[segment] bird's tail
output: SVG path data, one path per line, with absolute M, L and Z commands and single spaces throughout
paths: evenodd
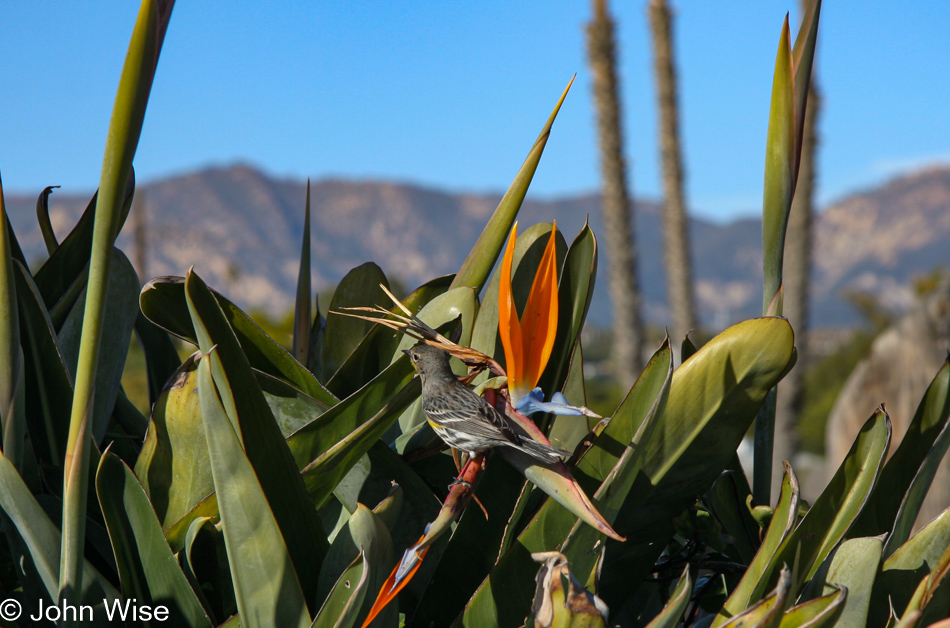
M 556 448 L 552 446 L 544 444 L 529 438 L 521 438 L 521 445 L 511 444 L 516 448 L 535 458 L 545 462 L 558 462 L 562 456 L 569 456 L 572 454 L 565 450 Z

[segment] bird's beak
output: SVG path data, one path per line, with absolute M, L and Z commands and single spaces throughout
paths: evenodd
M 411 356 L 410 351 L 409 349 L 405 349 L 401 351 L 408 356 Z

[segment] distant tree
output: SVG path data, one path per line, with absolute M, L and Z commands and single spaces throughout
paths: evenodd
M 594 17 L 587 27 L 588 58 L 593 78 L 593 87 L 599 134 L 600 157 L 602 176 L 602 207 L 608 263 L 608 277 L 612 308 L 613 330 L 613 371 L 618 381 L 626 387 L 633 383 L 642 365 L 642 334 L 634 232 L 633 207 L 628 193 L 626 167 L 624 158 L 613 22 L 607 14 L 606 0 L 593 0 Z
M 684 179 L 679 132 L 679 121 L 677 87 L 671 32 L 671 12 L 665 0 L 650 0 L 649 13 L 653 42 L 654 64 L 659 102 L 660 122 L 660 146 L 663 175 L 664 202 L 662 211 L 667 302 L 670 310 L 673 340 L 678 342 L 696 325 L 688 231 L 688 219 L 684 194 Z
M 802 141 L 800 169 L 788 223 L 784 256 L 784 312 L 795 332 L 795 343 L 798 354 L 796 365 L 780 383 L 777 397 L 773 456 L 772 495 L 778 494 L 782 477 L 782 461 L 792 459 L 799 450 L 801 440 L 798 429 L 798 421 L 803 405 L 804 372 L 808 365 L 808 318 L 809 286 L 811 278 L 812 232 L 816 167 L 816 153 L 819 141 L 817 134 L 817 120 L 821 105 L 820 94 L 814 74 L 810 83 Z M 812 0 L 802 0 L 801 8 L 804 15 Z

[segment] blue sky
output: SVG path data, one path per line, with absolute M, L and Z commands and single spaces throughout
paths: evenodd
M 595 190 L 599 181 L 590 79 L 585 57 L 583 27 L 590 14 L 589 1 L 487 1 L 477 2 L 180 2 L 173 12 L 136 159 L 140 180 L 148 181 L 208 165 L 247 162 L 277 176 L 371 178 L 410 181 L 449 190 L 504 191 L 514 175 L 564 86 L 576 71 L 578 78 L 561 112 L 532 187 L 533 195 L 546 198 Z M 950 161 L 950 2 L 828 2 L 823 8 L 816 76 L 825 98 L 820 122 L 819 195 L 822 204 L 920 165 Z M 36 1 L 4 4 L 0 11 L 0 166 L 7 191 L 37 193 L 44 185 L 61 184 L 65 191 L 86 192 L 96 187 L 111 106 L 138 3 Z M 797 24 L 797 1 L 714 2 L 676 1 L 675 35 L 689 204 L 699 215 L 724 220 L 753 213 L 760 204 L 770 82 L 780 29 L 786 10 Z M 634 194 L 656 198 L 660 191 L 654 86 L 645 1 L 610 3 L 618 27 L 626 149 Z

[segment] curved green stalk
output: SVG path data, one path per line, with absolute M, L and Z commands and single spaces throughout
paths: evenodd
M 62 545 L 59 588 L 60 601 L 75 598 L 81 588 L 89 459 L 92 446 L 89 426 L 106 303 L 106 297 L 112 253 L 120 222 L 123 193 L 132 168 L 132 161 L 141 132 L 147 103 L 161 47 L 174 2 L 170 0 L 143 0 L 129 46 L 118 89 L 105 148 L 95 220 L 87 295 L 64 468 Z

